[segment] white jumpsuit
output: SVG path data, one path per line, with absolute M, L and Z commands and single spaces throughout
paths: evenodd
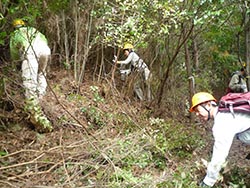
M 135 71 L 142 73 L 144 82 L 145 80 L 146 86 L 146 95 L 148 100 L 151 100 L 152 96 L 151 97 L 151 92 L 149 80 L 150 76 L 150 71 L 148 67 L 138 55 L 137 55 L 134 51 L 130 52 L 127 58 L 123 61 L 119 61 L 119 64 L 124 65 L 131 63 L 131 65 L 134 69 Z M 138 81 L 137 80 L 134 84 L 134 91 L 139 99 L 144 101 L 144 97 L 142 89 L 140 85 L 142 84 Z M 130 69 L 126 69 L 128 70 L 121 70 L 121 73 L 125 72 L 124 73 L 128 74 L 130 73 Z
M 45 77 L 45 71 L 49 58 L 51 54 L 51 51 L 48 45 L 47 40 L 44 35 L 39 32 L 39 31 L 32 27 L 21 27 L 16 30 L 11 34 L 10 43 L 10 50 L 11 56 L 13 60 L 22 60 L 22 73 L 23 83 L 25 90 L 25 94 L 26 98 L 34 98 L 43 96 L 46 92 L 47 83 Z
M 235 117 L 229 112 L 218 112 L 214 120 L 214 124 L 212 129 L 214 138 L 214 142 L 213 151 L 212 157 L 207 169 L 207 174 L 203 182 L 209 186 L 213 186 L 217 180 L 219 176 L 219 173 L 228 155 L 233 141 L 236 135 L 238 139 L 247 144 L 250 144 L 250 114 L 245 114 L 235 113 Z

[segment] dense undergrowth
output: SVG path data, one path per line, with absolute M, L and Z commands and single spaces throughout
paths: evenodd
M 74 87 L 74 83 L 66 76 L 67 72 L 55 72 L 50 81 L 50 86 L 46 98 L 42 100 L 42 105 L 47 115 L 53 122 L 55 129 L 52 133 L 41 134 L 34 130 L 23 113 L 14 106 L 16 92 L 9 92 L 10 84 L 5 84 L 5 91 L 9 94 L 3 98 L 2 105 L 8 101 L 12 101 L 12 108 L 5 109 L 7 113 L 20 117 L 15 120 L 1 116 L 0 135 L 0 187 L 76 187 L 143 188 L 195 188 L 205 174 L 205 167 L 202 162 L 202 157 L 208 160 L 207 156 L 211 153 L 211 135 L 200 126 L 178 121 L 178 119 L 174 119 L 154 117 L 151 109 L 144 108 L 143 104 L 136 101 L 127 100 L 117 90 L 112 90 L 112 95 L 109 95 L 103 89 L 106 83 L 85 82 L 77 93 Z M 234 168 L 224 173 L 224 178 L 216 187 L 247 187 L 249 179 L 249 169 Z M 2 75 L 3 78 L 10 81 L 7 77 Z

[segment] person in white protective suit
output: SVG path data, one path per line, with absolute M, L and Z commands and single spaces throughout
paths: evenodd
M 127 58 L 126 59 L 122 61 L 118 61 L 117 60 L 116 57 L 115 57 L 114 61 L 117 61 L 117 63 L 117 64 L 124 65 L 131 63 L 131 67 L 130 69 L 120 70 L 121 75 L 123 80 L 125 75 L 126 76 L 130 74 L 131 73 L 138 73 L 137 75 L 137 79 L 135 80 L 133 88 L 135 93 L 137 96 L 141 101 L 145 100 L 145 96 L 142 87 L 142 86 L 145 82 L 146 90 L 146 98 L 149 102 L 152 98 L 151 93 L 150 82 L 149 84 L 150 80 L 151 74 L 149 69 L 146 63 L 139 57 L 137 53 L 134 52 L 133 48 L 134 48 L 132 44 L 126 43 L 123 48 L 124 54 Z
M 31 114 L 30 119 L 33 124 L 41 131 L 51 131 L 52 127 L 51 123 L 43 113 L 39 104 L 39 100 L 46 94 L 47 83 L 46 78 L 46 74 L 45 70 L 47 66 L 51 53 L 46 37 L 36 29 L 32 27 L 26 26 L 24 21 L 21 19 L 17 19 L 13 21 L 13 26 L 15 29 L 13 33 L 11 33 L 10 40 L 10 53 L 12 60 L 22 62 L 21 68 L 22 74 L 23 84 L 25 91 L 25 110 Z
M 206 122 L 213 119 L 213 126 L 212 131 L 214 139 L 213 151 L 211 159 L 207 166 L 207 170 L 205 178 L 200 183 L 200 187 L 206 188 L 214 186 L 216 182 L 219 178 L 219 173 L 225 163 L 230 150 L 232 144 L 235 138 L 248 145 L 250 145 L 250 115 L 246 113 L 242 112 L 234 112 L 233 114 L 230 112 L 225 112 L 219 111 L 216 99 L 209 93 L 205 92 L 197 92 L 192 98 L 192 105 L 189 112 L 193 112 L 202 120 L 200 121 Z M 247 155 L 245 159 L 249 159 L 249 155 Z

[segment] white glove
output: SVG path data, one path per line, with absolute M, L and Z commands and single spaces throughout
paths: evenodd
M 117 61 L 117 57 L 118 56 L 114 55 L 114 59 L 112 61 L 115 63 Z
M 129 75 L 131 73 L 131 69 L 126 69 L 124 70 L 120 70 L 121 75 L 122 74 Z
M 245 85 L 241 85 L 242 86 L 240 86 L 242 90 L 243 88 L 243 90 L 247 88 Z
M 242 88 L 243 92 L 247 92 L 247 88 L 246 85 L 241 85 L 241 90 Z
M 144 76 L 145 80 L 148 80 L 150 75 L 150 70 L 148 68 L 144 68 Z

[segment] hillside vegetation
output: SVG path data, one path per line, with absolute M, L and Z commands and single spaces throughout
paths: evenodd
M 1 166 L 0 187 L 106 187 L 123 188 L 134 187 L 142 188 L 167 187 L 186 187 L 195 188 L 205 173 L 204 160 L 209 160 L 208 156 L 211 152 L 211 136 L 208 131 L 198 124 L 191 125 L 186 122 L 166 117 L 162 118 L 155 117 L 152 109 L 139 102 L 135 98 L 127 99 L 117 90 L 105 90 L 104 87 L 109 87 L 109 83 L 105 82 L 101 84 L 95 82 L 85 81 L 77 92 L 68 71 L 53 68 L 49 77 L 50 88 L 42 103 L 43 108 L 49 118 L 53 123 L 55 130 L 51 133 L 39 133 L 25 120 L 25 116 L 20 109 L 8 104 L 9 108 L 7 112 L 11 114 L 11 119 L 2 118 L 0 130 L 1 155 L 0 160 Z M 243 155 L 246 147 L 238 144 L 230 156 L 231 163 L 227 166 L 220 187 L 227 187 L 231 185 L 247 185 L 249 180 L 249 164 L 239 161 L 242 156 L 238 156 L 239 149 Z M 7 100 L 13 102 L 18 100 L 15 95 Z M 113 93 L 106 98 L 105 92 Z M 6 91 L 10 92 L 10 87 L 6 87 Z
M 205 175 L 206 161 L 210 160 L 213 142 L 210 123 L 203 126 L 189 110 L 193 94 L 200 91 L 211 92 L 218 99 L 224 94 L 232 72 L 244 67 L 250 74 L 250 26 L 249 1 L 245 0 L 201 0 L 163 0 L 32 0 L 0 0 L 0 153 L 0 187 L 63 188 L 79 187 L 140 188 L 195 188 Z M 43 111 L 53 124 L 54 130 L 49 133 L 41 133 L 29 123 L 29 116 L 23 109 L 24 98 L 20 72 L 21 62 L 15 62 L 10 59 L 10 37 L 14 29 L 12 22 L 18 17 L 28 25 L 36 28 L 47 37 L 51 53 L 51 60 L 47 72 L 48 87 L 46 96 L 40 101 Z M 152 74 L 151 85 L 153 101 L 140 101 L 133 95 L 133 79 L 122 81 L 118 70 L 123 68 L 112 61 L 116 55 L 119 60 L 124 60 L 123 47 L 124 43 L 132 43 L 135 51 L 146 63 Z M 240 143 L 236 140 L 229 155 L 228 162 L 222 173 L 218 188 L 250 188 L 249 161 L 245 158 L 250 151 L 248 147 Z M 250 88 L 250 83 L 248 78 L 248 88 Z

